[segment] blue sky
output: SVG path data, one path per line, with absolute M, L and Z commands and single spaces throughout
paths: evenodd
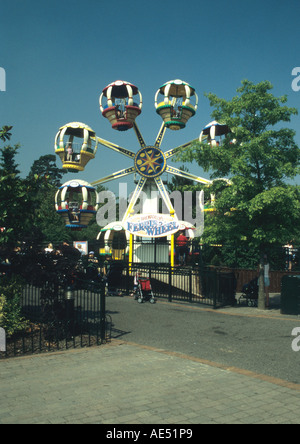
M 300 107 L 300 93 L 292 90 L 292 68 L 300 66 L 299 48 L 300 36 L 299 18 L 300 8 L 299 0 L 215 0 L 211 2 L 200 0 L 181 1 L 177 0 L 153 0 L 149 2 L 142 0 L 115 1 L 91 0 L 80 1 L 62 0 L 1 0 L 0 37 L 1 41 L 0 66 L 6 71 L 6 91 L 0 91 L 0 125 L 14 125 L 11 144 L 20 143 L 22 147 L 17 159 L 23 176 L 27 175 L 33 162 L 41 156 L 54 152 L 54 138 L 60 126 L 73 121 L 80 121 L 92 127 L 98 136 L 136 152 L 140 147 L 133 130 L 122 132 L 112 130 L 108 121 L 100 114 L 98 98 L 103 88 L 115 80 L 122 79 L 136 84 L 143 95 L 143 110 L 136 121 L 147 145 L 153 144 L 162 121 L 154 109 L 154 97 L 158 88 L 167 81 L 179 78 L 191 84 L 199 96 L 198 111 L 183 131 L 167 131 L 161 147 L 164 151 L 198 137 L 202 128 L 211 120 L 211 108 L 203 93 L 212 92 L 227 99 L 233 98 L 242 80 L 246 78 L 254 82 L 269 80 L 274 86 L 273 93 L 277 96 L 288 94 L 288 106 Z M 75 176 L 90 182 L 131 165 L 133 161 L 99 145 L 96 159 L 89 162 L 85 171 Z M 294 116 L 290 126 L 297 131 L 296 141 L 300 145 L 300 116 Z M 191 172 L 209 178 L 197 164 L 187 165 Z M 111 182 L 105 185 L 115 191 L 118 184 Z M 132 186 L 132 176 L 127 176 L 128 188 Z M 67 174 L 66 181 L 75 177 Z

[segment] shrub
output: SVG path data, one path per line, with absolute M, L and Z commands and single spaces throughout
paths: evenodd
M 4 328 L 3 327 L 4 310 L 5 303 L 6 301 L 4 296 L 0 294 L 0 327 Z
M 6 336 L 10 336 L 18 331 L 22 330 L 28 326 L 28 323 L 22 315 L 20 301 L 22 288 L 22 284 L 16 279 L 9 280 L 5 280 L 0 282 L 0 325 L 6 332 Z

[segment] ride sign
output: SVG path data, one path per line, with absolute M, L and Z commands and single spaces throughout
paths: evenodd
M 180 226 L 177 220 L 173 217 L 166 214 L 137 214 L 139 215 L 132 216 L 127 219 L 125 223 L 125 229 L 132 234 L 143 237 L 162 237 L 176 233 L 179 230 Z

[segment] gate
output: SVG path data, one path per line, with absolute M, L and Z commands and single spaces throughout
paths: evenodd
M 170 301 L 177 300 L 203 304 L 218 308 L 228 305 L 235 305 L 236 284 L 236 280 L 234 272 L 228 271 L 222 271 L 221 269 L 209 267 L 205 268 L 195 267 L 176 267 L 148 264 L 133 264 L 126 270 L 127 278 L 126 291 L 131 291 L 133 288 L 134 277 L 139 274 L 142 277 L 150 278 L 152 289 L 156 298 L 166 298 Z

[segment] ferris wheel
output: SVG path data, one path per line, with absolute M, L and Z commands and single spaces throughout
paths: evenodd
M 97 211 L 99 202 L 92 204 L 90 199 L 96 186 L 134 174 L 140 176 L 121 223 L 123 224 L 131 216 L 142 191 L 150 198 L 150 192 L 154 189 L 158 190 L 171 216 L 178 221 L 178 219 L 162 179 L 162 174 L 167 173 L 205 185 L 210 185 L 212 181 L 174 167 L 167 163 L 172 157 L 198 140 L 194 139 L 177 147 L 165 151 L 161 151 L 161 145 L 167 129 L 177 131 L 185 128 L 188 120 L 196 114 L 198 103 L 198 97 L 194 88 L 186 82 L 176 79 L 163 84 L 156 92 L 154 102 L 156 113 L 162 117 L 162 124 L 153 145 L 147 145 L 135 121 L 142 111 L 142 95 L 137 86 L 125 81 L 117 80 L 104 88 L 99 98 L 100 112 L 109 122 L 114 130 L 122 132 L 133 128 L 140 146 L 139 150 L 135 152 L 98 137 L 94 131 L 86 124 L 79 122 L 72 122 L 65 125 L 60 128 L 55 138 L 55 152 L 60 158 L 64 168 L 71 172 L 83 171 L 87 163 L 95 157 L 99 144 L 120 154 L 130 159 L 131 163 L 125 168 L 98 179 L 89 184 L 78 181 L 70 181 L 63 185 L 56 195 L 56 209 L 65 218 L 66 226 L 76 230 L 87 226 L 88 221 Z M 228 134 L 231 130 L 225 125 L 221 125 L 214 120 L 201 131 L 199 138 L 202 143 L 205 139 L 212 146 L 217 146 L 216 137 Z M 70 208 L 69 199 L 77 192 L 82 196 L 82 202 L 77 202 L 77 219 L 70 215 Z M 81 224 L 81 217 L 85 218 L 85 223 Z M 176 225 L 177 232 L 180 225 Z

